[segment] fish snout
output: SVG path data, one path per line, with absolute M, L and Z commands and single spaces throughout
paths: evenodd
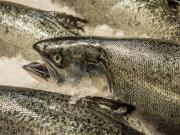
M 45 45 L 43 42 L 38 42 L 33 45 L 33 49 L 39 53 L 42 53 L 44 51 Z

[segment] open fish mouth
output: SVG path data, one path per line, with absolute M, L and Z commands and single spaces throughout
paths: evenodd
M 50 75 L 48 70 L 46 64 L 37 62 L 33 62 L 29 64 L 23 66 L 23 70 L 24 68 L 31 76 L 37 80 L 41 81 L 45 81 L 45 82 L 50 80 Z
M 23 66 L 23 70 L 24 68 L 29 74 L 31 76 L 35 79 L 41 82 L 52 82 L 54 81 L 50 81 L 54 78 L 59 78 L 57 82 L 55 83 L 58 84 L 62 83 L 64 79 L 60 77 L 58 77 L 58 74 L 55 69 L 52 65 L 51 63 L 45 56 L 41 55 L 40 55 L 42 59 L 42 62 L 33 62 Z

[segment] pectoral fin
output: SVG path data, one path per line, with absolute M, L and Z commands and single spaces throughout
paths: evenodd
M 109 112 L 112 114 L 124 115 L 129 114 L 136 109 L 135 108 L 135 107 L 130 105 L 117 100 L 109 99 L 101 97 L 89 97 L 91 96 L 83 98 L 82 98 L 77 101 L 76 104 L 79 103 L 80 103 L 87 106 L 88 107 L 89 107 L 100 110 L 104 111 Z

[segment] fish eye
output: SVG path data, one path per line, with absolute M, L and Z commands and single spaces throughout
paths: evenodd
M 59 54 L 55 54 L 53 57 L 54 62 L 57 64 L 59 64 L 61 61 L 61 55 Z

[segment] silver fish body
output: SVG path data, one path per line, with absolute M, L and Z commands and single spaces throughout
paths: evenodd
M 0 55 L 3 56 L 14 56 L 19 54 L 23 56 L 25 58 L 30 60 L 34 60 L 38 58 L 37 57 L 36 53 L 34 53 L 32 49 L 32 45 L 36 42 L 40 40 L 59 36 L 71 36 L 78 35 L 83 28 L 83 26 L 86 22 L 86 21 L 77 17 L 71 16 L 73 15 L 68 15 L 64 13 L 60 13 L 51 11 L 46 11 L 35 9 L 18 4 L 7 2 L 1 1 L 0 4 Z
M 73 70 L 68 70 L 67 65 L 63 65 L 63 61 L 67 61 L 80 65 L 99 65 L 103 71 L 105 69 L 113 95 L 124 102 L 132 105 L 136 107 L 135 115 L 141 118 L 161 132 L 165 134 L 178 134 L 180 130 L 180 69 L 180 44 L 175 42 L 152 39 L 114 39 L 98 37 L 68 37 L 64 38 L 58 38 L 41 41 L 33 46 L 36 50 L 48 64 L 50 74 L 54 78 L 58 78 L 54 81 L 57 83 L 61 72 L 67 69 L 67 73 Z M 57 57 L 59 55 L 59 60 L 53 60 L 54 56 L 49 55 L 58 50 L 58 54 L 54 55 Z M 62 61 L 59 64 L 58 61 Z
M 173 40 L 180 41 L 180 4 L 179 0 L 149 0 L 151 1 L 145 0 L 72 0 L 51 0 L 55 4 L 59 4 L 60 6 L 65 5 L 70 7 L 83 17 L 88 20 L 91 25 L 95 26 L 101 24 L 106 24 L 117 29 L 123 30 L 124 36 L 129 37 L 142 37 L 145 35 L 152 38 L 158 38 L 167 40 L 168 39 Z
M 180 44 L 178 43 L 169 42 L 152 40 L 139 40 L 137 39 L 132 40 L 128 40 L 114 41 L 103 41 L 106 56 L 104 59 L 105 64 L 111 78 L 113 89 L 114 95 L 123 101 L 133 105 L 137 107 L 140 114 L 149 124 L 153 124 L 158 129 L 166 134 L 179 134 L 180 128 L 180 74 L 179 70 L 180 66 Z
M 23 88 L 4 86 L 0 86 L 0 134 L 4 134 L 11 135 L 9 134 L 28 135 L 32 134 L 35 135 L 41 134 L 48 135 L 52 134 L 63 135 L 98 135 L 133 135 L 143 135 L 141 133 L 124 124 L 121 115 L 113 115 L 113 109 L 115 109 L 123 107 L 127 107 L 127 111 L 132 111 L 131 106 L 115 101 L 110 100 L 97 97 L 90 97 L 78 100 L 75 104 L 70 104 L 70 96 L 54 93 L 47 92 L 33 89 Z M 109 109 L 104 109 L 100 107 L 101 104 L 106 106 L 106 102 Z

